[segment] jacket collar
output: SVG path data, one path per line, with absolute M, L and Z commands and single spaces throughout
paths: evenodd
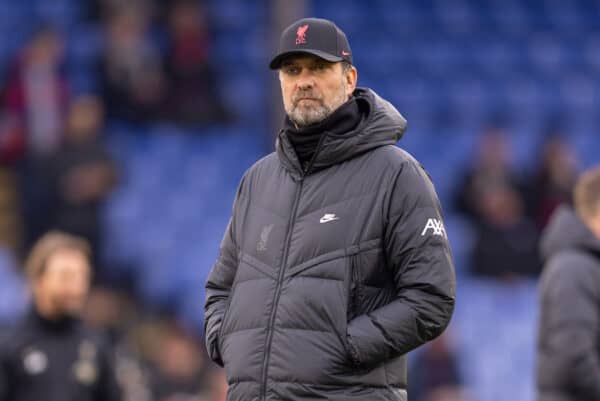
M 314 173 L 362 154 L 377 147 L 394 144 L 401 138 L 406 129 L 406 120 L 390 103 L 380 97 L 373 91 L 367 88 L 357 88 L 353 95 L 363 115 L 361 121 L 356 128 L 345 133 L 330 134 L 329 132 L 324 132 L 312 160 L 307 167 L 303 168 L 291 142 L 283 129 L 279 132 L 276 145 L 277 154 L 282 164 L 297 181 L 305 176 Z

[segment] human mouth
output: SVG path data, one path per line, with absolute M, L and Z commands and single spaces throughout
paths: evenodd
M 319 100 L 320 99 L 312 98 L 299 98 L 296 102 L 296 104 L 298 104 L 302 102 L 318 102 Z

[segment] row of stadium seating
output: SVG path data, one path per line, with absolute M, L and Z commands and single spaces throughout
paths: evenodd
M 310 2 L 307 14 L 333 19 L 348 33 L 359 72 L 359 85 L 370 86 L 387 98 L 409 119 L 409 131 L 399 144 L 417 156 L 431 174 L 447 212 L 446 224 L 460 277 L 455 318 L 451 326 L 463 371 L 477 401 L 533 401 L 533 366 L 536 315 L 536 286 L 530 282 L 509 285 L 471 280 L 467 274 L 473 227 L 452 211 L 449 201 L 476 146 L 481 126 L 490 115 L 501 113 L 508 123 L 516 164 L 523 172 L 532 170 L 542 133 L 549 119 L 560 119 L 569 141 L 573 144 L 584 167 L 598 162 L 600 151 L 600 120 L 595 113 L 600 101 L 600 87 L 596 78 L 600 65 L 599 50 L 600 5 L 593 1 L 499 1 L 484 3 L 474 0 L 336 1 Z M 212 53 L 221 73 L 222 93 L 246 126 L 214 127 L 192 132 L 164 124 L 142 129 L 120 124 L 110 125 L 108 143 L 122 170 L 121 184 L 107 206 L 105 255 L 111 277 L 131 281 L 140 298 L 155 308 L 169 308 L 200 331 L 203 313 L 204 280 L 218 252 L 219 241 L 227 223 L 236 186 L 245 168 L 272 148 L 272 133 L 264 128 L 269 109 L 267 60 L 272 39 L 267 37 L 268 8 L 261 2 L 246 0 L 210 1 L 207 6 L 215 35 Z M 0 51 L 0 61 L 14 56 L 30 32 L 32 15 L 39 15 L 75 34 L 69 36 L 67 69 L 77 92 L 97 88 L 97 80 L 91 69 L 102 46 L 102 33 L 95 27 L 82 22 L 78 0 L 24 0 L 0 2 L 0 33 Z M 10 257 L 0 257 L 0 320 L 6 321 L 20 313 L 27 295 Z

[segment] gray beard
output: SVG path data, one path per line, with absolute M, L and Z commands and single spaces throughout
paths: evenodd
M 297 127 L 304 127 L 318 123 L 322 121 L 334 112 L 338 108 L 348 100 L 345 96 L 343 88 L 339 93 L 339 96 L 333 99 L 331 106 L 325 105 L 321 99 L 316 106 L 308 108 L 300 108 L 295 100 L 291 110 L 285 110 L 289 118 Z
M 332 114 L 334 110 L 322 104 L 317 107 L 308 109 L 301 109 L 298 107 L 294 107 L 290 113 L 288 113 L 288 116 L 293 123 L 298 127 L 304 127 L 318 123 L 322 121 Z

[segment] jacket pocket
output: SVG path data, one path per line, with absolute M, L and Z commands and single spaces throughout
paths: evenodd
M 346 286 L 346 321 L 341 336 L 341 341 L 345 352 L 346 366 L 350 366 L 354 369 L 358 368 L 359 364 L 357 355 L 348 336 L 348 323 L 360 315 L 363 292 L 363 276 L 358 253 L 353 253 L 347 257 Z
M 349 266 L 348 277 L 348 284 L 347 315 L 346 321 L 349 322 L 357 316 L 359 315 L 362 293 L 362 273 L 358 261 L 358 254 L 349 255 L 348 262 Z
M 231 302 L 229 300 L 221 321 L 221 325 L 219 328 L 217 335 L 217 345 L 219 353 L 222 359 L 223 357 L 222 346 L 223 334 L 226 321 L 230 307 Z
M 239 265 L 233 280 L 227 301 L 226 307 L 221 321 L 221 325 L 217 333 L 217 345 L 219 353 L 222 359 L 224 358 L 222 344 L 223 344 L 224 330 L 227 324 L 227 319 L 229 316 L 233 298 L 235 295 L 235 291 L 237 287 L 239 275 L 239 271 L 242 269 Z M 238 251 L 237 256 L 237 261 L 242 261 L 243 255 L 241 251 Z
M 227 305 L 225 309 L 217 335 L 217 343 L 219 354 L 223 360 L 223 351 L 222 347 L 224 334 L 224 330 L 226 326 L 227 322 L 227 318 L 229 317 L 230 313 L 231 306 L 234 295 L 236 284 L 235 279 L 232 285 L 230 293 L 227 301 Z

